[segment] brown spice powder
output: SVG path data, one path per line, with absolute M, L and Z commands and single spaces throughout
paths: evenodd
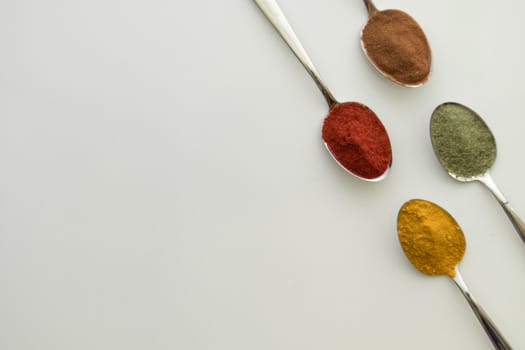
M 411 85 L 416 86 L 425 82 L 430 74 L 431 60 L 431 51 L 426 37 L 422 29 L 411 16 L 400 10 L 384 10 L 373 13 L 363 30 L 361 39 L 364 50 L 374 65 L 391 79 L 403 85 Z

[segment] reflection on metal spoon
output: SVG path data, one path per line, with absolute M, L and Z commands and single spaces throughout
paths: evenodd
M 495 161 L 497 152 L 495 139 L 489 128 L 480 116 L 471 109 L 459 103 L 449 102 L 440 105 L 433 111 L 430 123 L 430 135 L 434 151 L 441 164 L 454 179 L 464 182 L 478 181 L 484 184 L 492 193 L 506 213 L 521 238 L 525 244 L 525 224 L 510 205 L 508 201 L 497 187 L 489 173 Z
M 323 126 L 323 139 L 328 150 L 333 157 L 345 170 L 359 178 L 369 181 L 379 181 L 385 178 L 391 168 L 392 160 L 391 144 L 386 129 L 378 117 L 372 110 L 360 103 L 356 102 L 339 103 L 333 96 L 321 79 L 311 60 L 290 25 L 279 6 L 275 0 L 254 0 L 261 10 L 293 52 L 313 79 L 323 95 L 329 107 L 329 112 L 325 119 Z M 377 150 L 381 150 L 378 156 Z
M 423 273 L 430 275 L 446 275 L 452 279 L 463 294 L 495 348 L 501 350 L 508 350 L 512 349 L 490 318 L 471 294 L 461 276 L 458 265 L 464 255 L 466 244 L 463 232 L 453 217 L 446 211 L 434 203 L 420 199 L 413 199 L 403 204 L 399 211 L 397 223 L 398 235 L 401 246 L 405 254 L 414 267 Z

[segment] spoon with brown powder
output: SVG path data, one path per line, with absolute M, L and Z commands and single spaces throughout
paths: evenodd
M 512 349 L 495 325 L 470 292 L 459 271 L 458 265 L 465 253 L 466 244 L 463 232 L 453 217 L 446 210 L 431 202 L 420 199 L 413 199 L 403 204 L 398 214 L 397 224 L 398 236 L 402 249 L 413 266 L 421 272 L 430 275 L 445 275 L 451 278 L 463 294 L 485 331 L 495 348 L 501 350 L 508 350 Z
M 329 111 L 323 122 L 322 135 L 326 148 L 339 165 L 348 172 L 361 179 L 375 182 L 386 178 L 390 170 L 392 162 L 392 153 L 390 139 L 382 122 L 370 108 L 358 102 L 338 102 L 321 79 L 320 76 L 279 6 L 275 0 L 254 0 L 260 9 L 305 68 L 322 93 L 329 107 Z
M 378 10 L 371 0 L 363 0 L 368 11 L 369 18 L 361 33 L 361 45 L 368 59 L 377 70 L 390 80 L 400 85 L 408 87 L 418 87 L 425 83 L 429 78 L 431 67 L 431 51 L 427 38 L 419 25 L 411 16 L 404 12 L 396 9 Z

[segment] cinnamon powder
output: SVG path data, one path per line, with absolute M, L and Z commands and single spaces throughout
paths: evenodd
M 362 32 L 361 41 L 367 55 L 375 66 L 389 78 L 403 85 L 417 86 L 425 82 L 430 74 L 431 60 L 431 51 L 426 37 L 422 29 L 414 19 L 403 11 L 391 10 L 376 11 L 369 19 Z

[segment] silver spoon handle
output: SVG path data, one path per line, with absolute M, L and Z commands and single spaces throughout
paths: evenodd
M 469 304 L 474 313 L 481 324 L 492 343 L 495 349 L 500 350 L 512 350 L 512 347 L 508 343 L 487 314 L 471 294 L 462 278 L 458 268 L 456 267 L 455 271 L 457 275 L 452 279 L 456 284 L 462 293 Z
M 309 74 L 314 80 L 316 84 L 321 91 L 327 102 L 330 107 L 338 103 L 321 79 L 309 56 L 296 35 L 285 16 L 278 4 L 275 0 L 254 0 L 257 5 L 274 27 L 305 68 Z
M 371 0 L 363 0 L 367 9 L 370 18 L 374 13 L 378 11 L 378 10 L 375 6 Z
M 495 198 L 496 198 L 510 220 L 519 235 L 525 244 L 525 223 L 521 219 L 516 212 L 511 206 L 500 190 L 498 188 L 490 175 L 487 173 L 478 179 L 483 183 L 492 193 Z

